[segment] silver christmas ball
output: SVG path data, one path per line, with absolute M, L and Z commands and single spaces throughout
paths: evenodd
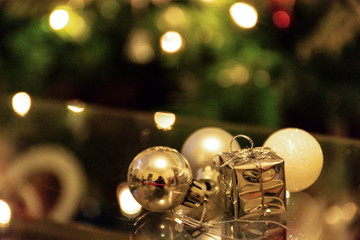
M 168 147 L 159 146 L 155 147 L 149 148 L 140 153 L 134 158 L 129 167 L 127 176 L 129 188 L 136 201 L 144 207 L 144 208 L 154 212 L 163 212 L 174 208 L 182 203 L 186 196 L 193 178 L 189 164 L 185 157 L 176 150 Z

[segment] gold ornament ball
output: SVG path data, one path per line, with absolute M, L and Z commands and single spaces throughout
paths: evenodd
M 135 157 L 129 166 L 127 179 L 129 188 L 136 201 L 144 207 L 144 208 L 154 212 L 162 212 L 170 210 L 183 203 L 192 182 L 192 174 L 190 166 L 187 160 L 176 150 L 172 148 L 161 146 L 145 149 Z
M 309 133 L 301 129 L 295 128 L 286 128 L 278 131 L 269 136 L 264 145 L 265 147 L 269 147 L 278 154 L 278 156 L 284 159 L 285 167 L 286 189 L 291 192 L 296 192 L 301 191 L 311 186 L 318 178 L 321 172 L 323 164 L 323 155 L 321 147 L 317 140 Z

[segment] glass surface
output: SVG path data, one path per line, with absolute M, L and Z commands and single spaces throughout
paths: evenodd
M 11 211 L 11 221 L 3 224 L 0 231 L 10 239 L 176 239 L 227 239 L 231 236 L 244 240 L 242 233 L 236 233 L 230 225 L 223 223 L 205 234 L 186 226 L 182 231 L 181 226 L 174 221 L 173 215 L 147 212 L 146 210 L 120 210 L 118 196 L 126 185 L 127 170 L 130 163 L 137 154 L 147 148 L 155 146 L 166 146 L 180 150 L 182 145 L 191 133 L 203 127 L 217 126 L 233 134 L 244 134 L 252 138 L 256 146 L 261 146 L 266 139 L 274 130 L 245 125 L 178 116 L 169 115 L 175 121 L 171 127 L 165 127 L 154 121 L 154 112 L 136 112 L 124 110 L 117 110 L 87 105 L 77 102 L 54 102 L 33 98 L 28 112 L 22 115 L 14 111 L 10 96 L 1 99 L 0 110 L 0 198 L 9 204 Z M 360 191 L 360 141 L 357 140 L 314 135 L 320 143 L 324 153 L 324 165 L 321 175 L 311 187 L 303 191 L 291 194 L 288 200 L 288 239 L 320 239 L 335 240 L 360 239 L 359 199 Z M 207 215 L 217 214 L 220 208 L 209 206 Z M 264 227 L 259 225 L 249 230 L 255 235 L 257 227 Z M 281 232 L 280 237 L 268 239 L 286 239 Z M 279 226 L 275 224 L 274 229 L 275 234 Z M 232 220 L 229 215 L 223 219 Z M 267 239 L 259 236 L 253 239 Z

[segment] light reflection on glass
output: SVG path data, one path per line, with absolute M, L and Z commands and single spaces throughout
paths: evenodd
M 85 104 L 82 102 L 78 100 L 73 100 L 68 103 L 67 108 L 71 111 L 76 113 L 80 113 L 84 111 L 85 109 Z
M 181 35 L 177 32 L 173 31 L 169 31 L 162 35 L 162 36 L 160 40 L 161 47 L 165 52 L 170 53 L 174 53 L 180 50 L 183 45 L 183 41 Z
M 126 216 L 129 217 L 135 217 L 141 212 L 142 208 L 142 206 L 135 200 L 130 191 L 128 187 L 121 184 L 118 188 L 117 194 L 120 208 L 122 213 Z
M 69 14 L 66 10 L 62 9 L 57 9 L 52 12 L 49 17 L 49 22 L 50 26 L 55 30 L 59 30 L 62 29 L 68 24 L 69 20 Z
M 256 24 L 258 19 L 258 15 L 256 9 L 252 6 L 248 4 L 240 2 L 233 4 L 230 8 L 230 14 L 234 22 L 239 26 L 246 29 L 253 28 Z
M 174 124 L 176 120 L 176 118 L 175 114 L 166 112 L 156 112 L 154 115 L 154 120 L 156 124 L 159 129 L 168 130 L 170 130 Z
M 286 198 L 289 199 L 291 195 L 289 191 L 286 191 Z
M 5 201 L 1 200 L 0 201 L 0 227 L 5 227 L 10 223 L 11 217 L 11 210 L 9 206 Z
M 29 95 L 25 92 L 19 92 L 14 95 L 12 99 L 12 106 L 14 111 L 19 115 L 23 117 L 24 116 L 27 114 L 31 107 L 31 99 Z
M 155 161 L 155 164 L 157 168 L 166 168 L 168 164 L 167 165 L 167 160 L 163 158 L 159 158 L 161 157 L 157 158 Z

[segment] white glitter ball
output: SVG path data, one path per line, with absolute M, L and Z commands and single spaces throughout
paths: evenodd
M 312 185 L 318 178 L 321 172 L 323 164 L 323 155 L 321 147 L 317 140 L 309 133 L 303 130 L 295 128 L 285 128 L 274 133 L 265 141 L 264 146 L 269 147 L 274 151 L 282 158 L 284 159 L 285 165 L 285 169 L 286 187 L 289 192 L 297 192 L 305 189 Z

